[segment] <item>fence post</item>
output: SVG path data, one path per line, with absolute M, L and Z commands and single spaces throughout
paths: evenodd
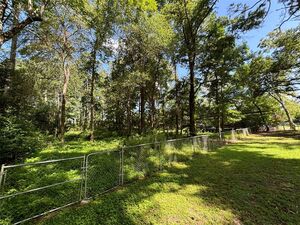
M 88 154 L 85 159 L 85 178 L 84 193 L 84 199 L 87 199 L 87 191 L 88 181 L 87 183 L 88 175 Z
M 194 153 L 194 140 L 193 136 L 191 137 L 190 138 L 192 146 L 192 150 Z
M 124 145 L 121 149 L 121 185 L 125 184 L 124 183 Z
M 206 135 L 202 135 L 203 149 L 204 150 L 209 150 L 208 141 L 208 136 Z
M 81 201 L 84 194 L 84 190 L 85 174 L 85 165 L 86 155 L 84 155 L 83 161 L 81 167 L 81 182 L 80 193 L 79 200 Z
M 159 160 L 159 171 L 163 170 L 162 169 L 162 165 L 161 152 L 161 142 L 158 142 L 158 146 Z
M 235 132 L 233 128 L 231 131 L 231 141 L 235 142 L 236 141 Z
M 4 174 L 4 170 L 5 164 L 3 164 L 1 165 L 0 176 L 0 193 L 2 189 L 2 182 L 4 184 L 3 180 Z

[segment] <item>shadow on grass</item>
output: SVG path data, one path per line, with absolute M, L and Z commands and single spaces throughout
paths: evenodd
M 262 143 L 262 141 L 252 140 L 247 139 L 250 143 L 251 141 L 251 145 L 247 145 L 239 143 L 234 144 L 234 148 L 239 148 L 239 151 L 242 151 L 246 149 L 249 150 L 266 150 L 270 149 L 272 147 L 277 148 L 277 150 L 281 149 L 282 150 L 300 150 L 300 141 L 299 143 L 293 142 L 295 143 L 286 143 L 272 142 Z M 268 152 L 272 153 L 272 151 L 270 151 Z M 271 155 L 270 153 L 269 155 Z
M 104 195 L 96 200 L 82 207 L 68 209 L 52 218 L 42 221 L 46 224 L 148 224 L 157 222 L 161 216 L 159 204 L 151 201 L 151 197 L 159 193 L 178 193 L 188 185 L 204 186 L 206 187 L 192 194 L 206 203 L 208 212 L 211 205 L 232 212 L 236 218 L 230 221 L 223 221 L 222 224 L 300 224 L 300 159 L 292 159 L 275 158 L 262 152 L 253 152 L 249 145 L 240 144 L 228 145 L 217 151 L 206 154 L 195 154 L 193 160 L 184 161 L 185 166 L 177 167 L 166 167 L 165 172 L 125 187 L 115 192 Z M 197 223 L 188 218 L 184 221 L 176 221 L 172 224 Z M 140 202 L 151 202 L 146 207 L 139 207 Z M 183 206 L 178 202 L 178 213 Z M 208 222 L 204 220 L 199 222 L 202 225 Z M 177 203 L 169 201 L 170 206 Z M 265 143 L 261 141 L 262 148 Z M 210 215 L 213 216 L 213 210 Z
M 300 132 L 298 131 L 276 131 L 272 132 L 266 133 L 261 133 L 260 135 L 268 137 L 272 137 L 287 138 L 292 138 L 298 140 L 300 140 Z
M 229 150 L 227 146 L 226 150 L 218 152 L 212 156 L 200 155 L 194 160 L 189 163 L 189 167 L 184 171 L 188 176 L 187 183 L 203 185 L 207 187 L 205 190 L 198 193 L 198 197 L 212 204 L 221 205 L 226 208 L 232 210 L 243 224 L 299 224 L 300 220 L 299 207 L 300 209 L 300 179 L 299 175 L 300 167 L 300 159 L 277 159 L 256 153 L 250 152 L 240 152 Z M 180 171 L 174 171 L 175 174 Z

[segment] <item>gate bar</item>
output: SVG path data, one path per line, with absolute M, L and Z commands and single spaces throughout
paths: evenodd
M 46 164 L 58 162 L 71 160 L 76 159 L 84 158 L 84 156 L 79 156 L 77 157 L 67 158 L 52 160 L 42 161 L 30 163 L 17 164 L 13 165 L 6 165 L 8 166 L 3 165 L 5 169 L 6 168 L 13 168 L 26 166 L 35 165 Z
M 0 200 L 3 199 L 4 199 L 17 196 L 20 195 L 29 193 L 45 189 L 52 187 L 53 187 L 67 183 L 70 183 L 76 181 L 81 180 L 81 178 L 76 178 L 78 179 L 74 179 L 62 182 L 49 185 L 38 188 L 32 189 L 27 191 L 19 192 L 12 194 L 8 195 L 0 196 Z

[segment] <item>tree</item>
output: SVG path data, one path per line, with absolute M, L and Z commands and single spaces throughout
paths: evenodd
M 83 40 L 83 34 L 82 29 L 84 25 L 81 21 L 81 15 L 77 14 L 77 12 L 67 4 L 57 4 L 49 13 L 44 23 L 42 23 L 38 31 L 36 42 L 28 46 L 28 51 L 31 51 L 33 55 L 43 53 L 45 57 L 56 63 L 61 68 L 62 78 L 62 84 L 61 89 L 59 92 L 60 111 L 59 115 L 58 128 L 60 136 L 62 142 L 64 142 L 66 115 L 67 92 L 71 74 L 71 68 L 75 58 L 77 57 L 77 53 L 81 50 L 81 43 Z
M 227 111 L 229 110 L 233 110 L 232 104 L 236 95 L 237 90 L 236 85 L 237 81 L 235 77 L 235 72 L 244 62 L 248 56 L 248 51 L 247 46 L 243 44 L 239 46 L 236 43 L 235 36 L 227 31 L 226 29 L 229 25 L 229 20 L 226 18 L 216 18 L 212 15 L 206 27 L 201 43 L 201 52 L 197 59 L 197 70 L 202 74 L 204 86 L 208 90 L 206 96 L 211 100 L 211 104 L 214 108 L 214 114 L 216 117 L 216 126 L 220 134 L 224 129 Z
M 265 20 L 269 13 L 271 8 L 272 2 L 271 0 L 257 0 L 251 5 L 241 3 L 237 4 L 231 3 L 231 9 L 232 13 L 235 17 L 235 22 L 233 25 L 233 30 L 238 30 L 244 32 L 249 30 L 255 28 L 259 27 Z M 279 9 L 282 13 L 282 20 L 280 24 L 275 28 L 281 29 L 282 25 L 288 21 L 293 20 L 299 20 L 300 16 L 300 4 L 299 0 L 276 0 L 283 5 Z
M 26 1 L 11 0 L 13 1 L 5 0 L 0 1 L 0 47 L 6 42 L 10 40 L 17 35 L 29 25 L 35 22 L 39 22 L 43 20 L 43 16 L 45 8 L 50 4 L 48 0 L 34 1 L 30 0 Z M 13 26 L 9 26 L 9 21 L 12 17 L 16 17 L 16 14 L 23 15 L 21 21 L 16 21 Z M 16 5 L 19 5 L 20 10 L 17 14 L 16 12 Z
M 148 127 L 146 123 L 146 116 L 149 116 L 150 126 L 152 130 L 155 128 L 156 118 L 156 108 L 157 102 L 156 100 L 159 96 L 159 91 L 160 85 L 163 85 L 168 74 L 167 69 L 168 64 L 165 58 L 165 53 L 172 37 L 172 31 L 164 16 L 158 13 L 155 13 L 150 16 L 146 14 L 141 14 L 138 22 L 126 26 L 124 36 L 119 44 L 119 49 L 117 58 L 114 64 L 112 76 L 112 82 L 115 84 L 122 84 L 123 90 L 127 90 L 127 96 L 122 97 L 128 100 L 125 107 L 127 114 L 128 127 L 131 127 L 132 121 L 129 117 L 130 117 L 132 110 L 129 106 L 133 104 L 133 96 L 137 97 L 131 92 L 138 93 L 138 102 L 133 105 L 138 105 L 139 111 L 139 133 L 145 133 Z M 116 96 L 116 108 L 120 108 L 124 101 Z M 150 114 L 147 115 L 146 110 L 148 106 Z M 120 117 L 123 113 L 118 113 L 117 116 Z M 116 118 L 116 121 L 120 121 L 122 118 Z M 112 84 L 112 87 L 116 88 L 118 87 Z M 115 93 L 118 90 L 113 89 Z M 127 82 L 131 80 L 131 84 Z
M 189 101 L 190 135 L 196 135 L 195 116 L 195 63 L 197 55 L 199 52 L 199 48 L 198 44 L 200 37 L 199 32 L 201 31 L 201 27 L 205 20 L 210 14 L 218 0 L 204 0 L 198 1 L 186 0 L 180 1 L 172 1 L 165 6 L 165 10 L 175 27 L 177 35 L 180 37 L 181 53 L 183 58 L 187 57 L 187 62 L 189 70 L 189 83 L 190 87 L 189 94 Z
M 106 50 L 104 45 L 113 34 L 113 27 L 115 24 L 118 13 L 116 5 L 114 1 L 99 1 L 90 2 L 91 7 L 86 18 L 88 24 L 91 31 L 90 40 L 91 38 L 90 49 L 90 57 L 88 63 L 87 68 L 91 75 L 90 82 L 90 132 L 90 140 L 93 141 L 94 139 L 94 135 L 95 123 L 94 119 L 95 105 L 94 91 L 95 87 L 95 82 L 97 78 L 97 71 L 99 60 L 103 60 L 105 53 L 101 55 L 101 51 Z
M 277 100 L 284 110 L 288 119 L 291 129 L 295 130 L 297 128 L 293 122 L 289 112 L 282 97 L 282 94 L 288 94 L 293 95 L 297 89 L 297 87 L 300 83 L 299 71 L 300 69 L 300 60 L 299 62 L 300 54 L 300 40 L 299 35 L 300 31 L 300 27 L 296 27 L 298 28 L 287 30 L 286 32 L 276 31 L 270 33 L 268 38 L 261 42 L 261 47 L 266 51 L 272 51 L 272 63 L 268 71 L 268 75 L 265 77 L 267 86 L 268 92 L 273 98 Z

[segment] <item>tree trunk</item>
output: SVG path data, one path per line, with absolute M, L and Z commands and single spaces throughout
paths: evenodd
M 161 60 L 161 56 L 158 56 L 158 59 L 156 71 L 153 74 L 151 84 L 151 89 L 150 106 L 151 113 L 150 118 L 150 126 L 152 130 L 153 131 L 156 126 L 155 127 L 156 121 L 156 105 L 155 107 L 156 99 L 156 81 L 158 81 L 159 73 L 159 67 Z
M 176 136 L 180 135 L 179 134 L 179 119 L 180 115 L 179 104 L 179 98 L 178 94 L 179 90 L 179 85 L 177 72 L 176 63 L 177 62 L 173 61 L 174 76 L 175 82 L 175 115 L 176 131 Z
M 57 126 L 55 128 L 55 138 L 59 138 L 58 137 L 60 130 L 61 124 L 60 126 L 61 120 L 61 91 L 60 91 L 56 93 L 57 95 L 57 111 L 56 115 L 57 121 Z
M 151 107 L 150 105 L 151 109 L 151 116 L 150 121 L 151 129 L 153 130 L 155 127 L 155 114 L 156 110 L 155 105 L 155 96 L 152 96 L 151 99 Z
M 221 138 L 222 127 L 221 114 L 220 98 L 219 87 L 219 78 L 216 74 L 215 72 L 215 80 L 216 84 L 215 91 L 216 110 L 218 111 L 216 112 L 217 118 L 217 122 L 216 120 L 217 126 L 216 126 L 218 129 L 219 137 Z
M 270 130 L 270 129 L 265 119 L 262 111 L 258 104 L 254 101 L 253 102 L 254 106 L 256 107 L 259 112 L 264 125 L 266 126 L 266 132 L 269 132 Z
M 128 92 L 127 101 L 127 105 L 126 109 L 127 113 L 126 112 L 127 116 L 127 136 L 129 137 L 131 135 L 132 129 L 132 120 L 131 105 L 131 99 L 129 91 Z
M 94 86 L 95 78 L 95 74 L 96 73 L 92 72 L 91 85 L 91 97 L 90 114 L 90 141 L 94 141 Z
M 145 88 L 142 86 L 141 85 L 140 92 L 140 134 L 143 134 L 145 130 Z
M 165 98 L 163 95 L 162 100 L 162 119 L 163 133 L 165 134 L 166 127 L 165 122 Z
M 84 110 L 83 113 L 83 131 L 86 131 L 88 127 L 88 110 L 87 103 L 85 103 L 83 110 Z
M 60 132 L 61 142 L 64 143 L 65 124 L 66 104 L 66 98 L 68 85 L 70 77 L 70 71 L 69 66 L 70 65 L 66 64 L 64 66 L 64 81 L 62 94 L 61 103 L 61 108 L 60 125 Z
M 82 130 L 85 131 L 88 127 L 88 108 L 87 104 L 88 104 L 86 96 L 83 96 L 82 101 Z M 88 92 L 88 80 L 87 80 L 83 83 L 85 83 L 84 90 L 85 93 Z
M 219 114 L 221 114 L 219 105 L 217 106 L 218 110 L 218 129 L 219 137 L 221 138 L 222 137 L 221 134 L 222 130 L 221 125 L 221 115 Z
M 219 84 L 220 90 L 220 115 L 221 119 L 220 117 L 221 122 L 219 123 L 221 123 L 219 129 L 219 135 L 221 139 L 222 137 L 222 133 L 220 132 L 223 132 L 225 127 L 225 104 L 223 90 L 223 83 L 222 74 L 219 80 L 220 80 L 220 86 Z M 225 75 L 225 73 L 221 73 L 223 74 L 224 77 Z
M 4 101 L 3 102 L 1 101 L 2 106 L 0 111 L 3 112 L 5 112 L 8 105 L 9 105 L 9 101 L 7 101 L 9 93 L 8 93 L 10 89 L 11 83 L 12 78 L 15 73 L 16 58 L 17 48 L 18 35 L 14 35 L 12 38 L 11 42 L 10 51 L 10 58 L 8 66 L 8 70 L 5 76 L 4 75 L 3 92 L 3 97 Z M 18 9 L 18 5 L 14 3 L 16 2 L 14 1 L 12 1 L 13 13 L 12 11 L 13 20 L 12 25 L 11 29 L 12 28 L 17 24 L 18 24 L 18 18 L 19 14 Z M 0 33 L 1 31 L 3 29 L 0 29 Z M 0 36 L 0 40 L 1 42 L 1 38 Z M 1 2 L 0 4 L 1 6 Z
M 151 87 L 150 102 L 150 126 L 152 131 L 154 130 L 155 126 L 155 115 L 156 111 L 155 102 L 155 87 L 156 77 L 154 74 L 153 79 L 151 83 Z
M 11 46 L 10 56 L 11 70 L 11 74 L 14 74 L 15 70 L 16 62 L 17 44 L 18 40 L 18 34 L 17 34 L 12 37 Z M 18 5 L 13 1 L 13 20 L 13 27 L 17 25 L 18 23 L 19 14 Z
M 222 104 L 221 115 L 221 131 L 224 131 L 225 127 L 225 110 L 223 105 Z
M 275 93 L 277 94 L 271 95 L 275 100 L 277 100 L 284 110 L 286 115 L 287 116 L 290 127 L 290 129 L 295 130 L 296 130 L 296 126 L 292 120 L 292 119 L 288 110 L 285 105 L 284 101 L 281 97 L 279 93 Z
M 191 136 L 195 136 L 196 135 L 195 118 L 195 72 L 194 74 L 195 59 L 194 54 L 189 54 L 189 63 L 190 77 L 190 81 L 189 100 L 189 110 L 190 124 L 189 129 L 190 127 L 190 134 Z
M 91 99 L 90 112 L 90 141 L 94 141 L 94 89 L 96 74 L 96 60 L 97 42 L 98 42 L 96 37 L 95 45 L 94 43 L 94 48 L 92 54 L 92 69 L 91 86 L 90 95 Z

